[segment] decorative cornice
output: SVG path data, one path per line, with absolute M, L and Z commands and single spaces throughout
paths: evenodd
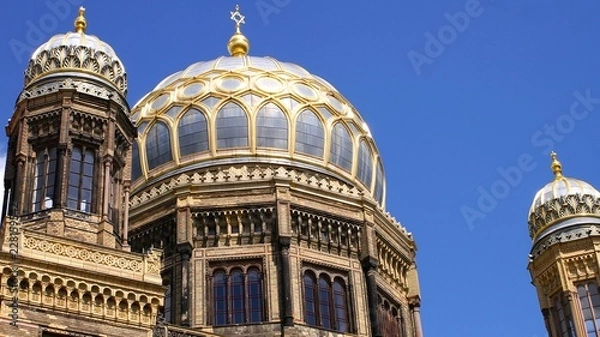
M 94 84 L 86 81 L 68 78 L 63 80 L 59 80 L 35 86 L 22 91 L 17 101 L 17 104 L 26 99 L 31 99 L 42 96 L 58 92 L 61 90 L 74 90 L 77 92 L 93 96 L 107 100 L 111 100 L 120 106 L 123 111 L 129 116 L 130 114 L 129 108 L 119 93 L 114 90 L 110 90 L 105 86 Z
M 131 207 L 134 208 L 140 206 L 177 188 L 183 186 L 197 186 L 206 184 L 232 182 L 255 181 L 269 181 L 275 178 L 284 179 L 291 179 L 294 183 L 306 186 L 314 187 L 321 190 L 335 193 L 350 197 L 357 198 L 360 196 L 359 190 L 355 187 L 335 179 L 323 175 L 280 166 L 261 166 L 249 167 L 245 165 L 227 167 L 225 168 L 214 168 L 208 169 L 202 172 L 194 172 L 193 174 L 183 173 L 164 182 L 159 187 L 155 186 L 138 193 L 131 197 Z

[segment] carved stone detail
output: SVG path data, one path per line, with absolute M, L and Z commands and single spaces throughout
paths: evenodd
M 566 269 L 568 273 L 569 279 L 575 281 L 588 279 L 595 276 L 598 272 L 597 267 L 597 262 L 593 253 L 579 256 L 566 259 L 565 260 Z
M 87 72 L 94 73 L 114 84 L 124 95 L 127 91 L 127 80 L 125 71 L 123 66 L 118 59 L 113 58 L 105 52 L 81 45 L 67 46 L 63 45 L 49 50 L 44 50 L 38 53 L 35 58 L 30 61 L 25 72 L 25 86 L 44 74 L 61 70 L 82 70 Z
M 577 215 L 578 216 L 592 215 L 598 217 L 600 216 L 600 198 L 596 199 L 591 195 L 587 194 L 575 194 L 553 199 L 536 208 L 529 216 L 529 229 L 530 237 L 534 238 L 537 235 L 545 228 L 561 219 Z
M 406 278 L 407 272 L 411 266 L 411 262 L 403 257 L 403 255 L 391 246 L 384 240 L 377 236 L 377 245 L 378 259 L 380 275 L 382 276 L 391 284 L 402 290 L 407 290 Z
M 543 294 L 549 296 L 559 288 L 561 284 L 561 280 L 558 268 L 555 264 L 546 270 L 537 277 L 537 284 L 540 288 Z

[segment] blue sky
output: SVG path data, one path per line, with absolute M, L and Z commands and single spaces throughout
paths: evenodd
M 413 233 L 419 248 L 417 260 L 420 273 L 423 323 L 426 336 L 546 337 L 533 285 L 526 267 L 531 242 L 527 230 L 528 209 L 536 191 L 552 179 L 548 151 L 557 150 L 566 175 L 580 178 L 600 187 L 598 167 L 600 144 L 595 136 L 600 117 L 599 1 L 484 0 L 378 1 L 332 1 L 254 0 L 239 2 L 247 23 L 242 29 L 252 43 L 250 54 L 296 63 L 333 84 L 357 108 L 368 123 L 383 156 L 387 180 L 387 209 Z M 132 105 L 166 76 L 196 62 L 227 54 L 226 43 L 234 29 L 228 15 L 236 1 L 157 1 L 23 0 L 0 3 L 0 119 L 7 121 L 20 91 L 29 51 L 53 35 L 71 30 L 78 5 L 87 6 L 88 32 L 110 43 L 124 62 L 129 76 L 129 101 Z M 56 3 L 69 4 L 53 11 Z

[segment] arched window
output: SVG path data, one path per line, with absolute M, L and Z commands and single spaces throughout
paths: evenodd
M 381 204 L 383 203 L 384 181 L 384 176 L 383 167 L 380 161 L 377 164 L 376 175 L 376 179 L 374 192 L 374 196 L 378 203 Z
M 263 147 L 284 149 L 288 149 L 288 122 L 286 117 L 282 110 L 279 107 L 272 103 L 268 103 L 259 110 L 257 114 L 257 147 Z
M 346 290 L 343 281 L 339 279 L 336 279 L 333 284 L 333 299 L 335 314 L 335 325 L 339 331 L 348 331 L 348 306 L 346 300 Z
M 208 151 L 208 136 L 206 119 L 203 113 L 196 109 L 190 109 L 179 121 L 178 131 L 179 137 L 180 155 L 183 156 L 204 151 Z
M 216 118 L 216 126 L 217 148 L 220 149 L 248 146 L 248 123 L 247 116 L 243 109 L 238 105 L 234 103 L 228 103 L 220 109 Z
M 93 181 L 94 177 L 95 159 L 94 152 L 89 149 L 87 149 L 80 147 L 74 147 L 72 151 L 68 184 L 67 208 L 87 212 L 91 212 Z
M 332 163 L 345 169 L 350 172 L 352 165 L 353 147 L 349 132 L 341 123 L 338 123 L 333 127 L 331 139 L 330 160 Z
M 369 189 L 371 188 L 372 174 L 373 169 L 372 166 L 372 157 L 370 148 L 366 141 L 362 140 L 359 146 L 358 162 L 357 173 L 358 179 L 366 185 Z
M 388 299 L 382 299 L 381 295 L 378 295 L 378 306 L 377 311 L 380 328 L 383 337 L 405 337 L 404 322 L 402 318 L 401 306 L 396 304 L 392 304 Z
M 169 129 L 164 123 L 159 121 L 151 127 L 146 137 L 146 147 L 148 164 L 148 168 L 151 170 L 156 167 L 172 160 L 172 156 L 171 149 Z
M 307 154 L 323 158 L 324 148 L 324 128 L 320 119 L 310 110 L 304 110 L 298 117 L 296 124 L 295 145 L 295 151 L 301 153 Z
M 247 280 L 248 290 L 248 304 L 249 318 L 248 320 L 250 323 L 261 322 L 263 321 L 263 304 L 262 283 L 262 279 L 260 271 L 256 268 L 251 268 L 248 272 Z
M 561 337 L 575 337 L 575 331 L 572 312 L 570 308 L 569 302 L 563 292 L 561 292 L 553 297 L 553 301 L 554 309 L 556 314 L 555 317 L 555 321 L 556 327 L 558 332 Z
M 328 277 L 323 275 L 319 277 L 318 289 L 319 309 L 320 326 L 321 326 L 327 329 L 332 329 L 331 313 L 332 305 L 331 290 L 330 283 Z
M 590 337 L 600 337 L 600 295 L 598 289 L 598 287 L 595 282 L 588 282 L 590 283 L 581 284 L 577 286 L 578 295 L 580 302 L 587 334 Z
M 250 266 L 245 273 L 241 268 L 235 268 L 229 271 L 219 268 L 213 274 L 212 280 L 213 296 L 213 309 L 212 313 L 213 317 L 213 322 L 214 326 L 233 324 L 255 323 L 264 321 L 263 290 L 263 279 L 262 274 L 259 268 L 255 266 Z
M 56 147 L 42 149 L 36 153 L 36 161 L 34 182 L 32 204 L 32 211 L 36 212 L 42 210 L 52 208 L 53 204 L 56 172 L 56 164 L 57 158 Z
M 140 162 L 139 153 L 139 147 L 137 141 L 134 140 L 132 146 L 132 181 L 134 181 L 142 175 L 142 171 Z
M 214 325 L 224 325 L 228 324 L 228 301 L 227 292 L 228 294 L 227 280 L 225 272 L 221 270 L 215 272 L 213 278 L 213 298 L 214 320 Z
M 245 323 L 245 303 L 244 278 L 241 270 L 237 269 L 231 273 L 230 278 L 231 313 L 232 317 L 231 323 L 236 324 Z
M 304 315 L 305 321 L 308 325 L 320 327 L 341 332 L 350 332 L 348 312 L 348 299 L 345 282 L 340 278 L 336 278 L 333 284 L 328 274 L 322 274 L 317 278 L 311 270 L 304 273 Z
M 317 312 L 316 308 L 317 294 L 317 288 L 314 276 L 311 272 L 306 272 L 304 278 L 304 294 L 305 302 L 304 300 L 305 314 L 305 320 L 308 325 L 317 326 Z

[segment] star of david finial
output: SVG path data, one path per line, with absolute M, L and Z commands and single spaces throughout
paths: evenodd
M 235 8 L 235 12 L 230 12 L 231 16 L 230 15 L 230 19 L 236 23 L 236 32 L 239 33 L 240 33 L 240 28 L 241 24 L 245 24 L 245 16 L 240 13 L 239 9 L 239 5 L 236 5 Z

